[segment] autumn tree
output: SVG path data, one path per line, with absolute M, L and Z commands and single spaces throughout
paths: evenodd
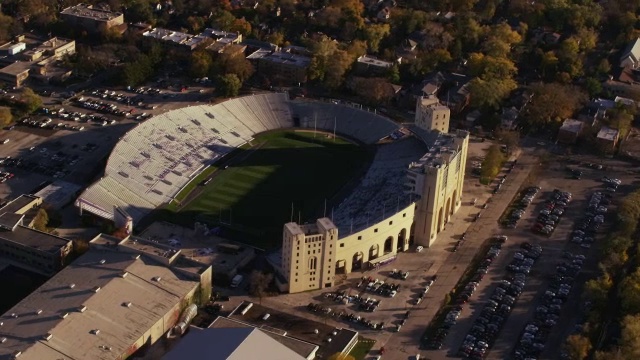
M 226 74 L 218 77 L 218 90 L 221 95 L 227 97 L 233 97 L 238 95 L 241 88 L 242 87 L 242 83 L 236 74 Z
M 221 74 L 234 74 L 243 83 L 251 77 L 255 70 L 250 61 L 240 54 L 226 53 L 222 53 L 216 58 L 211 67 L 212 74 L 213 76 Z
M 364 99 L 367 104 L 374 106 L 379 106 L 387 103 L 393 96 L 393 90 L 390 84 L 383 78 L 370 78 L 356 77 L 351 80 L 349 86 L 353 92 L 363 99 Z
M 629 315 L 624 317 L 621 324 L 622 328 L 621 336 L 619 342 L 620 351 L 626 359 L 640 359 L 640 315 Z
M 251 25 L 248 21 L 243 18 L 241 19 L 235 19 L 231 25 L 229 31 L 233 32 L 237 32 L 245 36 L 251 33 L 251 29 L 252 29 Z
M 587 358 L 592 348 L 589 338 L 579 334 L 573 334 L 568 337 L 565 342 L 564 347 L 565 350 L 568 354 L 568 359 L 573 360 L 583 360 Z
M 484 160 L 481 167 L 481 183 L 487 184 L 493 180 L 497 175 L 500 171 L 505 160 L 505 156 L 498 145 L 492 145 L 487 152 Z
M 26 112 L 31 113 L 35 112 L 37 110 L 42 107 L 42 101 L 39 95 L 35 93 L 31 88 L 25 87 L 22 91 L 20 95 L 20 101 Z
M 226 10 L 218 10 L 213 13 L 210 19 L 210 25 L 215 28 L 225 31 L 230 31 L 236 20 L 235 16 L 230 12 Z
M 205 50 L 197 50 L 192 52 L 190 58 L 190 67 L 189 69 L 190 75 L 196 78 L 200 78 L 208 76 L 208 75 L 213 63 L 211 56 L 209 52 Z
M 376 53 L 378 52 L 381 41 L 390 34 L 390 28 L 389 24 L 383 23 L 381 24 L 370 24 L 363 28 L 364 38 L 367 42 L 368 47 L 371 52 Z
M 613 285 L 613 279 L 606 273 L 595 279 L 588 280 L 585 284 L 585 289 L 584 296 L 589 299 L 590 299 L 596 308 L 600 308 L 604 307 L 607 302 L 609 292 Z
M 13 117 L 10 108 L 6 107 L 0 107 L 0 127 L 4 127 L 8 125 L 13 121 Z
M 586 94 L 581 90 L 575 86 L 556 83 L 539 83 L 532 86 L 534 95 L 531 102 L 527 107 L 525 111 L 525 117 L 531 125 L 539 127 L 555 122 L 557 123 L 571 117 L 575 112 L 587 99 Z
M 47 226 L 49 222 L 49 218 L 47 213 L 45 209 L 41 208 L 39 208 L 33 220 L 33 228 L 39 231 L 43 232 L 47 232 Z

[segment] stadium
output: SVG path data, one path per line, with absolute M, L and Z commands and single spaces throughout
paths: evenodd
M 235 98 L 213 105 L 190 106 L 160 114 L 140 124 L 122 137 L 110 155 L 102 178 L 87 188 L 75 202 L 80 209 L 106 219 L 115 220 L 118 214 L 127 214 L 135 225 L 159 208 L 171 209 L 181 221 L 203 222 L 216 227 L 250 231 L 251 223 L 272 224 L 284 236 L 283 249 L 273 261 L 289 283 L 300 282 L 304 290 L 332 285 L 335 275 L 388 260 L 399 251 L 406 251 L 413 242 L 428 247 L 460 205 L 469 134 L 460 130 L 453 135 L 437 131 L 443 128 L 433 102 L 418 101 L 415 124 L 404 127 L 380 115 L 369 112 L 351 104 L 290 99 L 286 93 L 270 93 Z M 317 248 L 302 251 L 303 257 L 286 245 L 291 238 L 309 237 L 308 244 Z M 303 282 L 293 270 L 293 259 L 312 266 Z M 249 205 L 238 206 L 238 197 L 250 197 Z M 325 268 L 329 273 L 318 277 L 312 269 Z M 283 172 L 281 178 L 269 173 L 275 168 Z M 268 147 L 275 142 L 285 143 L 284 148 Z M 278 191 L 269 186 L 269 176 L 280 180 L 272 182 Z M 256 212 L 243 220 L 243 212 Z M 201 202 L 199 192 L 211 201 Z M 264 187 L 254 197 L 254 187 Z M 308 162 L 303 159 L 308 152 L 312 157 Z M 327 239 L 317 235 L 326 230 Z M 322 157 L 322 151 L 329 151 L 330 155 Z M 370 151 L 358 153 L 362 147 Z M 254 181 L 238 181 L 243 177 Z M 284 285 L 291 293 L 296 290 Z

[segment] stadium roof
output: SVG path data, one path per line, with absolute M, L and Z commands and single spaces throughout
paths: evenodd
M 0 330 L 0 359 L 8 359 L 20 352 L 20 359 L 114 359 L 127 352 L 136 341 L 176 306 L 184 297 L 198 286 L 199 282 L 155 262 L 145 255 L 140 256 L 130 252 L 92 248 L 28 296 L 2 316 Z
M 262 360 L 301 360 L 306 359 L 267 334 L 262 330 L 252 327 L 218 328 L 201 329 L 196 327 L 191 327 L 189 333 L 167 354 L 162 359 L 167 360 L 178 360 L 187 359 L 196 360 L 200 359 L 215 360 L 241 360 L 258 358 Z

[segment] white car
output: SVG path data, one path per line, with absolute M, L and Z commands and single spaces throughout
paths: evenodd
M 398 291 L 394 290 L 388 295 L 392 298 L 395 297 L 397 293 L 397 292 Z
M 421 252 L 423 250 L 423 246 L 419 246 L 416 248 L 416 252 Z

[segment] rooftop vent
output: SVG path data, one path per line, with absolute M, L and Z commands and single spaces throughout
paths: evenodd
M 7 341 L 7 338 L 5 337 L 3 337 L 0 339 L 0 343 L 3 343 Z
M 122 305 L 125 307 L 130 308 L 132 304 L 131 302 L 124 302 Z
M 138 254 L 134 256 L 134 259 L 139 259 L 140 258 L 140 254 Z
M 94 329 L 89 333 L 96 335 L 98 335 L 100 332 L 100 330 L 98 329 Z
M 45 334 L 43 338 L 44 338 L 44 340 L 48 341 L 54 336 L 50 333 L 46 333 L 48 334 Z
M 82 313 L 86 311 L 87 309 L 87 307 L 83 305 L 81 305 L 78 309 L 79 312 Z
M 17 351 L 13 353 L 13 357 L 14 359 L 19 358 L 22 354 L 22 352 L 21 351 Z
M 101 287 L 100 286 L 96 286 L 91 290 L 96 293 L 100 291 L 101 289 Z
M 68 317 L 69 313 L 65 312 L 60 314 L 60 318 L 64 319 Z
M 39 309 L 35 311 L 36 315 L 40 315 L 43 311 L 42 309 Z
M 76 286 L 75 283 L 71 283 L 69 286 L 70 289 L 76 288 L 74 287 Z
M 101 259 L 100 262 L 100 264 L 105 264 L 106 262 L 106 260 L 105 259 Z
M 126 278 L 128 276 L 128 272 L 124 271 L 121 275 L 121 278 Z
M 155 276 L 157 277 L 153 277 L 152 280 L 156 282 L 160 282 L 161 281 L 161 277 L 159 276 Z

